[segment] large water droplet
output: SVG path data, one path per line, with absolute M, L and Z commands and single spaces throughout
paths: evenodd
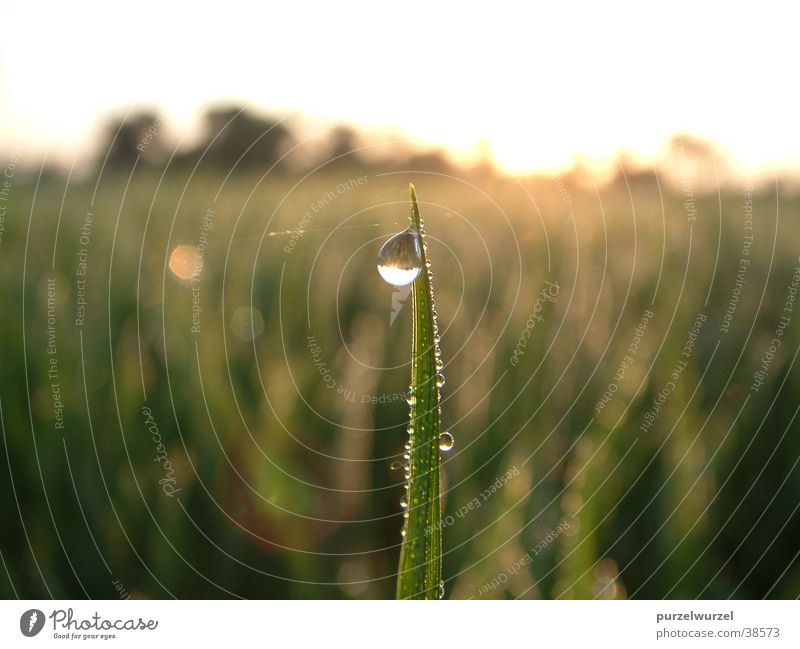
M 422 254 L 419 234 L 415 228 L 411 227 L 390 238 L 381 248 L 378 255 L 378 270 L 381 276 L 386 282 L 395 286 L 406 286 L 415 280 L 419 274 L 422 267 Z
M 439 437 L 439 447 L 441 451 L 448 452 L 453 448 L 454 444 L 454 439 L 452 435 L 448 432 L 442 432 Z
M 439 599 L 443 599 L 445 594 L 445 590 L 444 583 L 443 581 L 440 581 L 438 589 L 438 597 Z

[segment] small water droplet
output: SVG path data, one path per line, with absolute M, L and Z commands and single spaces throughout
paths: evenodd
M 445 590 L 443 581 L 440 581 L 438 589 L 438 595 L 439 599 L 443 599 L 445 594 Z
M 436 357 L 436 363 L 435 361 L 437 371 L 441 371 L 444 367 L 444 363 L 440 357 L 440 356 L 437 352 Z
M 403 496 L 400 501 L 400 505 L 401 509 L 407 509 L 408 507 L 408 500 L 406 496 Z
M 413 406 L 416 402 L 415 395 L 411 394 L 410 393 L 406 400 L 409 406 Z
M 445 383 L 445 379 L 444 374 L 440 372 L 440 373 L 437 374 L 436 384 L 439 388 L 443 387 Z
M 378 253 L 378 270 L 382 278 L 388 283 L 395 286 L 405 286 L 414 281 L 420 273 L 422 266 L 422 250 L 420 244 L 420 236 L 416 229 L 411 227 L 395 235 L 385 242 Z
M 452 435 L 448 432 L 442 432 L 439 437 L 439 447 L 441 451 L 448 452 L 453 448 L 454 444 L 454 439 Z

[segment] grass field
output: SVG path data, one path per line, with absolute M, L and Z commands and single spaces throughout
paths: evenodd
M 415 182 L 427 224 L 445 363 L 443 424 L 456 441 L 444 458 L 444 569 L 447 598 L 795 597 L 800 594 L 797 407 L 800 316 L 793 302 L 800 275 L 800 198 L 784 187 L 736 183 L 705 194 L 643 173 L 599 187 L 577 174 L 561 179 L 459 178 L 341 167 L 309 174 L 160 173 L 143 169 L 69 181 L 55 174 L 15 180 L 8 196 L 0 252 L 4 314 L 0 321 L 3 461 L 0 593 L 4 597 L 163 597 L 354 598 L 393 597 L 400 539 L 402 470 L 394 470 L 406 440 L 410 301 L 379 279 L 374 260 L 382 241 L 407 224 L 406 184 Z

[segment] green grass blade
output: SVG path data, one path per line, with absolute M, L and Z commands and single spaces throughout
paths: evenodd
M 423 268 L 412 287 L 412 318 L 413 322 L 410 425 L 409 430 L 409 454 L 407 478 L 407 508 L 398 574 L 397 599 L 440 599 L 442 565 L 439 486 L 440 472 L 439 438 L 440 432 L 440 393 L 437 377 L 441 366 L 436 318 L 425 234 L 413 185 L 410 184 L 411 222 L 421 235 Z

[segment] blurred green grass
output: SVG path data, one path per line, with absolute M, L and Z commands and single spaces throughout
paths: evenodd
M 410 303 L 391 327 L 392 293 L 375 272 L 375 251 L 406 217 L 405 186 L 413 179 L 421 198 L 431 248 L 446 370 L 443 422 L 457 442 L 445 459 L 445 580 L 449 597 L 796 597 L 800 589 L 798 492 L 797 371 L 791 368 L 799 344 L 796 313 L 759 393 L 750 392 L 752 377 L 774 333 L 798 257 L 798 198 L 768 186 L 755 195 L 752 259 L 729 334 L 719 329 L 734 287 L 743 235 L 742 190 L 735 186 L 698 198 L 698 218 L 690 229 L 680 194 L 648 176 L 597 188 L 567 182 L 570 205 L 555 179 L 462 181 L 433 174 L 367 174 L 367 182 L 341 192 L 336 187 L 354 175 L 330 169 L 301 180 L 290 175 L 218 175 L 201 171 L 197 175 L 144 172 L 101 177 L 71 183 L 55 176 L 13 187 L 0 254 L 3 261 L 2 375 L 3 474 L 0 593 L 4 597 L 117 597 L 116 581 L 136 597 L 392 597 L 400 538 L 402 471 L 391 470 L 405 443 Z M 166 265 L 176 245 L 196 245 L 208 208 L 215 209 L 199 287 L 200 333 L 192 333 L 192 283 L 178 280 Z M 695 317 L 702 312 L 708 317 L 680 381 L 646 434 L 638 429 L 678 361 Z M 56 429 L 47 354 L 48 280 L 54 278 L 58 373 L 66 427 Z M 612 402 L 598 414 L 594 409 L 625 356 L 643 312 L 655 313 Z M 516 366 L 510 360 L 545 282 L 558 282 L 557 299 L 544 305 Z M 180 491 L 170 498 L 159 483 L 166 475 L 142 411 L 150 407 Z M 87 248 L 86 324 L 76 327 L 76 270 L 81 247 Z M 290 253 L 284 249 L 305 213 L 330 191 L 334 196 L 312 218 Z M 237 309 L 252 306 L 263 319 L 263 332 L 251 341 Z M 95 216 L 89 244 L 81 246 L 80 231 L 88 208 Z M 326 385 L 309 347 L 309 334 L 334 383 Z

